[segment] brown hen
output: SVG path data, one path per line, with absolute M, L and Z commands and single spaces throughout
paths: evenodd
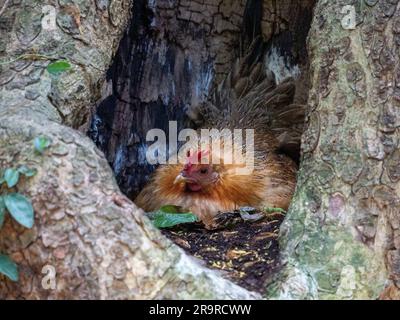
M 243 168 L 243 164 L 227 164 L 211 145 L 193 147 L 184 164 L 170 165 L 162 165 L 154 173 L 150 181 L 136 198 L 135 203 L 147 212 L 157 210 L 164 205 L 173 205 L 180 206 L 194 213 L 208 226 L 213 225 L 213 218 L 220 212 L 228 212 L 243 206 L 250 206 L 256 208 L 271 207 L 288 208 L 295 188 L 297 167 L 294 161 L 281 151 L 299 148 L 304 116 L 304 107 L 292 104 L 295 91 L 294 79 L 288 78 L 277 85 L 273 72 L 267 71 L 262 57 L 255 59 L 249 55 L 237 63 L 222 83 L 215 89 L 208 102 L 198 108 L 191 114 L 193 118 L 202 119 L 201 128 L 216 129 L 254 129 L 254 170 L 249 174 L 238 173 L 236 169 Z M 241 143 L 244 149 L 249 150 L 245 143 Z M 216 160 L 220 160 L 220 164 L 213 164 Z M 206 157 L 210 164 L 204 163 Z M 250 59 L 257 61 L 249 64 Z M 234 143 L 240 143 L 237 139 Z

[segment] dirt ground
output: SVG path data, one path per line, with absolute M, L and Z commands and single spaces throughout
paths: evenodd
M 245 220 L 241 217 L 239 211 L 225 214 L 222 225 L 218 230 L 210 231 L 205 229 L 202 224 L 198 223 L 184 224 L 161 231 L 170 239 L 190 254 L 204 261 L 208 267 L 225 271 L 232 280 L 243 287 L 257 292 L 264 293 L 266 283 L 270 278 L 279 268 L 279 246 L 277 240 L 280 226 L 285 214 L 277 212 L 265 214 L 263 219 L 257 221 Z

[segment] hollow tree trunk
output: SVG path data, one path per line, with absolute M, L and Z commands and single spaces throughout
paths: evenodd
M 129 15 L 129 0 L 114 1 L 47 1 L 57 9 L 57 27 L 53 33 L 41 30 L 41 9 L 36 3 L 10 4 L 3 11 L 0 4 L 0 52 L 2 61 L 34 49 L 46 54 L 70 59 L 74 69 L 58 78 L 52 78 L 45 71 L 46 61 L 20 61 L 0 67 L 0 165 L 4 167 L 26 164 L 39 170 L 37 176 L 23 183 L 19 190 L 32 198 L 36 214 L 35 225 L 32 230 L 23 229 L 8 218 L 0 232 L 0 248 L 19 264 L 21 279 L 17 284 L 1 277 L 0 298 L 261 298 L 222 278 L 220 274 L 204 268 L 159 234 L 135 206 L 120 193 L 107 162 L 91 141 L 74 129 L 86 122 L 90 106 L 100 95 L 101 84 Z M 392 280 L 384 295 L 393 297 L 397 294 L 399 257 L 399 155 L 398 151 L 399 115 L 397 104 L 397 71 L 392 68 L 398 62 L 397 19 L 399 11 L 397 1 L 366 1 L 369 5 L 362 8 L 365 13 L 355 31 L 343 30 L 340 24 L 342 6 L 351 1 L 319 1 L 315 10 L 309 45 L 312 66 L 308 126 L 303 138 L 303 156 L 296 195 L 285 223 L 281 241 L 286 264 L 274 283 L 270 285 L 267 297 L 308 298 L 376 298 L 383 291 L 386 279 Z M 42 287 L 42 267 L 51 264 L 57 272 L 57 290 L 47 290 Z M 32 140 L 41 134 L 49 137 L 53 143 L 42 157 L 32 152 Z M 194 20 L 202 11 L 188 9 Z M 263 19 L 263 30 L 268 30 L 268 21 Z M 291 1 L 282 1 L 282 8 Z
M 303 137 L 303 154 L 297 189 L 292 205 L 281 232 L 281 244 L 284 249 L 286 267 L 281 274 L 281 281 L 270 287 L 271 295 L 278 297 L 309 298 L 335 298 L 340 299 L 363 298 L 399 298 L 400 278 L 400 162 L 399 143 L 400 109 L 399 101 L 400 83 L 399 54 L 400 12 L 399 1 L 361 1 L 361 8 L 358 1 L 319 1 L 314 12 L 314 18 L 308 40 L 311 69 L 311 86 L 307 127 Z M 344 5 L 354 5 L 356 9 L 357 26 L 353 31 L 342 28 L 341 20 L 344 16 L 341 12 Z
M 0 35 L 1 60 L 10 60 L 21 54 L 34 52 L 58 58 L 66 58 L 73 64 L 73 69 L 53 79 L 45 70 L 48 61 L 19 61 L 1 66 L 0 81 L 0 164 L 2 168 L 26 164 L 39 170 L 37 175 L 17 188 L 32 199 L 36 215 L 34 229 L 28 230 L 18 226 L 8 218 L 0 232 L 0 249 L 20 265 L 20 282 L 13 283 L 1 276 L 0 298 L 68 298 L 72 299 L 107 298 L 253 298 L 257 296 L 233 284 L 201 266 L 164 238 L 149 223 L 132 203 L 121 195 L 106 160 L 89 139 L 70 127 L 77 127 L 87 120 L 90 105 L 99 95 L 99 85 L 104 77 L 130 13 L 130 0 L 114 1 L 47 1 L 57 11 L 57 27 L 51 31 L 41 29 L 42 7 L 35 1 L 25 1 L 19 4 L 7 1 L 1 13 Z M 56 273 L 56 290 L 47 290 L 42 285 L 44 265 L 54 266 Z M 51 141 L 51 146 L 42 157 L 33 152 L 33 138 L 46 135 Z
M 137 0 L 133 8 L 133 20 L 123 38 L 105 83 L 89 133 L 96 144 L 105 154 L 115 173 L 119 186 L 123 192 L 133 198 L 141 191 L 155 167 L 145 160 L 146 134 L 150 129 L 159 128 L 168 133 L 168 120 L 178 121 L 178 129 L 193 127 L 201 121 L 201 117 L 196 113 L 197 107 L 207 99 L 215 84 L 219 84 L 229 72 L 236 59 L 243 55 L 254 38 L 259 35 L 280 54 L 288 54 L 292 64 L 306 70 L 307 54 L 304 46 L 311 19 L 314 0 L 290 1 L 253 0 L 195 1 L 157 1 Z M 299 88 L 296 102 L 305 104 L 307 99 L 306 90 Z M 306 84 L 306 72 L 297 83 Z

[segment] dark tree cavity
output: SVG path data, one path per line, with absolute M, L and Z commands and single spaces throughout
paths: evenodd
M 147 131 L 153 128 L 159 128 L 168 133 L 168 121 L 178 121 L 178 129 L 189 127 L 195 128 L 201 120 L 201 115 L 196 113 L 197 107 L 207 99 L 214 86 L 221 82 L 231 69 L 234 62 L 245 53 L 256 36 L 263 37 L 264 45 L 259 49 L 270 55 L 270 64 L 274 64 L 275 71 L 279 69 L 288 69 L 285 75 L 290 75 L 294 67 L 299 68 L 298 88 L 295 102 L 305 104 L 307 97 L 307 78 L 308 60 L 305 42 L 309 27 L 311 23 L 313 1 L 285 1 L 281 2 L 252 0 L 246 1 L 223 1 L 219 3 L 212 1 L 197 2 L 193 1 L 154 1 L 151 6 L 147 1 L 135 1 L 133 9 L 133 19 L 121 42 L 116 58 L 108 73 L 107 82 L 103 88 L 103 98 L 98 104 L 89 132 L 99 148 L 104 151 L 115 173 L 122 192 L 133 198 L 142 189 L 154 167 L 148 164 L 145 157 Z M 294 158 L 298 158 L 299 150 L 288 150 Z

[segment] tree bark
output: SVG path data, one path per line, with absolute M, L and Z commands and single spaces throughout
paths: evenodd
M 18 263 L 21 280 L 14 283 L 2 277 L 0 283 L 0 298 L 106 299 L 187 298 L 253 299 L 262 297 L 235 285 L 216 272 L 206 268 L 163 237 L 131 202 L 121 194 L 105 157 L 90 140 L 75 129 L 87 122 L 91 105 L 100 97 L 100 88 L 129 16 L 130 1 L 48 1 L 57 11 L 57 28 L 51 32 L 41 28 L 42 8 L 32 1 L 26 0 L 19 4 L 0 2 L 0 60 L 10 60 L 22 54 L 36 52 L 72 62 L 73 69 L 58 77 L 52 77 L 44 70 L 49 61 L 19 60 L 9 64 L 2 64 L 0 71 L 0 166 L 7 167 L 25 164 L 38 170 L 37 175 L 18 186 L 19 191 L 31 197 L 35 210 L 35 225 L 33 229 L 24 229 L 8 218 L 0 232 L 0 249 Z M 362 7 L 357 7 L 358 24 L 355 30 L 344 30 L 340 24 L 342 7 L 349 4 L 357 5 L 357 1 L 320 1 L 316 5 L 309 41 L 311 86 L 307 127 L 303 137 L 303 153 L 297 191 L 282 230 L 281 241 L 285 266 L 268 289 L 267 298 L 399 298 L 400 255 L 399 232 L 400 183 L 399 128 L 400 124 L 398 60 L 399 8 L 398 1 L 364 1 Z M 264 1 L 260 28 L 267 39 L 284 27 L 290 14 L 290 1 L 281 1 L 276 8 L 271 4 L 276 1 Z M 48 291 L 42 285 L 42 268 L 47 265 L 55 267 L 57 288 Z M 204 21 L 201 10 L 192 9 L 193 2 L 182 1 L 181 19 Z M 235 57 L 230 50 L 232 41 L 217 57 L 228 57 L 217 64 L 216 75 L 224 75 Z M 33 138 L 46 135 L 51 141 L 51 146 L 42 156 L 33 152 Z M 231 1 L 222 1 L 228 17 Z M 292 30 L 297 26 L 287 23 Z
M 400 278 L 400 236 L 399 223 L 400 219 L 399 130 L 400 122 L 399 87 L 399 28 L 400 10 L 398 1 L 362 1 L 361 7 L 359 1 L 319 1 L 315 8 L 313 21 L 308 40 L 311 69 L 310 77 L 311 85 L 307 126 L 302 143 L 303 154 L 296 193 L 292 205 L 281 230 L 281 244 L 284 251 L 286 266 L 278 281 L 270 288 L 270 295 L 281 298 L 318 298 L 322 299 L 399 298 Z M 353 31 L 342 28 L 341 20 L 344 16 L 341 12 L 344 5 L 355 5 L 357 24 Z
M 107 162 L 88 137 L 74 130 L 87 120 L 90 105 L 99 96 L 99 88 L 129 17 L 130 0 L 110 1 L 48 1 L 57 11 L 57 28 L 51 32 L 41 28 L 42 8 L 33 1 L 25 1 L 21 4 L 8 3 L 0 17 L 2 21 L 0 38 L 1 60 L 10 60 L 19 55 L 33 52 L 69 59 L 73 66 L 72 70 L 53 78 L 44 70 L 49 61 L 19 61 L 1 65 L 0 82 L 1 86 L 0 107 L 0 163 L 2 168 L 25 164 L 38 170 L 37 175 L 18 186 L 19 191 L 31 197 L 35 211 L 35 226 L 31 229 L 24 229 L 8 218 L 0 232 L 0 249 L 20 265 L 20 281 L 14 284 L 2 276 L 0 284 L 0 298 L 55 299 L 75 299 L 216 298 L 249 299 L 259 297 L 224 279 L 218 274 L 203 267 L 165 239 L 130 201 L 122 196 Z M 57 273 L 55 290 L 47 290 L 42 285 L 42 267 L 52 265 Z M 33 138 L 46 135 L 51 141 L 51 147 L 41 156 L 33 152 Z

